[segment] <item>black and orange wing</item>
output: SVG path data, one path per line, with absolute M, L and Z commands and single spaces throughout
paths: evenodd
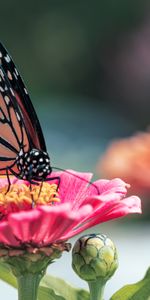
M 28 151 L 30 146 L 28 137 L 25 126 L 23 121 L 23 117 L 22 112 L 17 104 L 15 95 L 8 79 L 2 67 L 0 67 L 0 174 L 6 174 L 6 169 L 8 170 L 12 169 L 14 171 L 18 174 L 18 169 L 16 165 L 16 158 L 22 148 L 24 151 Z
M 45 141 L 39 121 L 36 113 L 29 96 L 27 90 L 19 73 L 12 59 L 9 55 L 7 51 L 1 43 L 0 44 L 0 64 L 2 67 L 5 73 L 13 91 L 15 96 L 15 100 L 20 108 L 22 112 L 25 127 L 28 134 L 31 145 L 31 148 L 35 148 L 40 149 L 43 151 L 46 151 L 46 146 Z

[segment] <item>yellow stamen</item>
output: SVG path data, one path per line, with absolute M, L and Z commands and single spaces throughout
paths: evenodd
M 60 201 L 57 189 L 58 188 L 56 184 L 50 184 L 45 182 L 41 185 L 32 185 L 32 187 L 30 190 L 30 186 L 28 186 L 22 183 L 23 184 L 11 184 L 10 189 L 7 193 L 7 186 L 1 187 L 0 190 L 0 215 L 5 216 L 10 212 L 14 211 L 25 210 L 31 209 L 33 202 L 35 207 L 39 205 L 52 205 L 55 203 Z
M 61 200 L 58 197 L 57 186 L 58 185 L 54 184 L 43 183 L 41 190 L 40 192 L 40 186 L 35 185 L 32 187 L 32 191 L 30 192 L 33 197 L 35 204 L 42 204 L 40 205 L 49 204 L 53 204 L 54 202 L 58 202 Z

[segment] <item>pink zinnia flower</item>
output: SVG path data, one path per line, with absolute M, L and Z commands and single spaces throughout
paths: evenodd
M 140 199 L 134 195 L 125 199 L 128 185 L 120 179 L 106 180 L 99 180 L 91 184 L 87 183 L 91 180 L 92 174 L 88 173 L 80 173 L 71 170 L 67 172 L 54 172 L 52 176 L 60 176 L 60 184 L 58 192 L 55 183 L 51 181 L 44 183 L 39 197 L 39 186 L 33 186 L 31 192 L 28 182 L 14 178 L 11 181 L 11 188 L 9 192 L 5 194 L 7 187 L 7 179 L 3 178 L 0 179 L 0 212 L 1 216 L 0 227 L 0 244 L 6 246 L 16 247 L 20 249 L 25 246 L 42 247 L 48 245 L 65 241 L 86 229 L 100 223 L 126 215 L 130 213 L 141 213 L 141 207 Z

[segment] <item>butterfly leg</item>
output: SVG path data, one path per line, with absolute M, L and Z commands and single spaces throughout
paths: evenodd
M 7 167 L 6 170 L 6 174 L 8 182 L 8 187 L 6 193 L 7 194 L 8 193 L 10 189 L 11 183 L 9 175 L 9 172 L 16 177 L 20 179 L 22 179 L 22 177 L 20 176 L 14 171 L 9 167 Z
M 32 192 L 32 183 L 34 182 L 30 182 L 29 189 L 30 189 L 30 193 L 32 201 L 32 207 L 33 209 L 35 205 L 33 204 L 35 204 L 34 201 L 33 195 Z
M 57 192 L 60 184 L 60 177 L 58 176 L 56 177 L 54 177 L 43 179 L 40 184 L 40 187 L 38 196 L 40 196 L 41 190 L 42 192 L 43 182 L 48 181 L 58 180 L 58 185 L 56 190 Z
M 42 190 L 43 184 L 44 181 L 42 181 L 40 185 L 39 193 L 38 194 L 38 198 L 40 195 Z
M 44 179 L 44 181 L 49 181 L 58 180 L 58 184 L 56 192 L 57 191 L 58 191 L 60 184 L 61 179 L 60 178 L 59 176 L 55 176 L 57 177 L 52 177 Z
M 7 194 L 9 192 L 11 184 L 8 171 L 9 169 L 10 168 L 6 168 L 6 173 L 8 184 L 7 190 L 5 194 Z
M 20 176 L 14 171 L 9 167 L 7 167 L 6 170 L 6 174 L 8 182 L 8 186 L 7 190 L 5 194 L 7 194 L 8 193 L 10 189 L 11 183 L 9 175 L 9 172 L 16 177 L 20 179 L 22 179 L 22 177 Z

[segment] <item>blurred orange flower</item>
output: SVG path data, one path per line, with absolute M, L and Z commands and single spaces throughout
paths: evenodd
M 109 179 L 116 177 L 119 177 L 131 185 L 131 192 L 137 192 L 143 195 L 150 195 L 150 132 L 146 132 L 144 133 L 138 133 L 130 138 L 126 138 L 115 141 L 110 145 L 103 156 L 101 157 L 97 167 L 98 174 Z

